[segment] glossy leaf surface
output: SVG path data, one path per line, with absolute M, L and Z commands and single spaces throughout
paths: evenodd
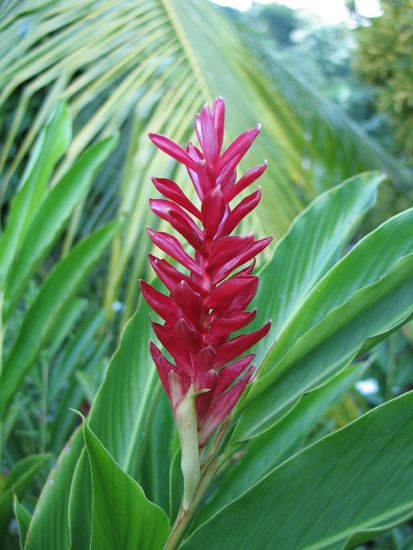
M 157 506 L 147 500 L 140 486 L 125 472 L 121 469 L 84 421 L 83 432 L 92 474 L 93 500 L 91 550 L 121 550 L 137 548 L 144 550 L 161 550 L 169 531 L 169 523 L 166 514 Z
M 347 181 L 320 196 L 299 216 L 295 219 L 288 232 L 277 245 L 271 260 L 261 271 L 258 292 L 253 304 L 258 308 L 256 323 L 257 327 L 264 319 L 272 318 L 272 324 L 269 335 L 257 345 L 257 365 L 261 363 L 267 351 L 272 347 L 289 320 L 299 309 L 311 290 L 338 259 L 344 246 L 351 237 L 362 217 L 375 204 L 377 188 L 383 180 L 383 176 L 377 173 L 365 173 Z
M 303 396 L 302 400 L 279 422 L 270 429 L 246 443 L 245 447 L 241 447 L 237 452 L 240 456 L 217 481 L 217 488 L 216 493 L 201 509 L 196 521 L 197 525 L 209 518 L 226 504 L 234 500 L 263 478 L 267 473 L 298 450 L 304 444 L 304 438 L 340 399 L 350 390 L 366 368 L 366 364 L 359 363 L 345 369 L 324 385 Z
M 275 345 L 270 349 L 260 368 L 258 377 L 241 406 L 247 407 L 234 436 L 241 439 L 250 437 L 270 427 L 307 391 L 326 381 L 354 358 L 368 339 L 387 332 L 409 317 L 413 308 L 413 285 L 412 270 L 413 235 L 411 231 L 413 220 L 413 210 L 409 209 L 389 220 L 358 243 L 341 261 L 337 263 L 311 291 L 299 309 L 286 326 Z
M 263 550 L 277 548 L 292 550 L 339 549 L 354 532 L 374 527 L 385 522 L 390 523 L 402 514 L 407 515 L 413 513 L 413 439 L 411 435 L 413 423 L 413 393 L 410 392 L 377 408 L 340 430 L 326 437 L 282 464 L 240 498 L 224 508 L 208 522 L 201 526 L 181 547 L 186 550 L 202 548 L 206 550 L 220 548 L 231 550 L 242 548 L 259 548 Z

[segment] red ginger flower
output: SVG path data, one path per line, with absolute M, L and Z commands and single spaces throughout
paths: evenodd
M 221 155 L 224 133 L 225 104 L 222 98 L 216 98 L 211 111 L 207 106 L 195 118 L 195 127 L 200 149 L 190 143 L 185 150 L 166 137 L 158 134 L 149 134 L 150 138 L 156 146 L 186 167 L 200 201 L 199 208 L 190 201 L 175 182 L 162 178 L 153 178 L 154 187 L 167 199 L 152 199 L 149 204 L 153 212 L 168 223 L 194 248 L 194 255 L 188 254 L 178 240 L 168 233 L 147 229 L 154 244 L 189 271 L 188 275 L 178 270 L 165 260 L 149 255 L 150 262 L 154 270 L 169 291 L 169 295 L 164 295 L 143 281 L 141 287 L 145 299 L 157 314 L 165 321 L 163 325 L 153 321 L 152 325 L 159 340 L 174 360 L 173 365 L 151 341 L 150 351 L 175 413 L 179 404 L 190 390 L 195 396 L 199 447 L 203 447 L 218 426 L 234 407 L 253 373 L 253 353 L 234 361 L 268 333 L 270 321 L 258 330 L 230 339 L 230 334 L 243 328 L 255 318 L 256 311 L 245 311 L 257 291 L 258 277 L 251 274 L 255 264 L 254 257 L 270 243 L 271 237 L 255 241 L 253 235 L 239 236 L 231 235 L 241 220 L 257 206 L 261 197 L 261 189 L 256 190 L 232 208 L 231 204 L 237 195 L 260 177 L 266 168 L 266 163 L 247 171 L 236 183 L 236 168 L 260 131 L 260 126 L 242 133 Z M 252 260 L 250 264 L 232 275 L 230 273 Z

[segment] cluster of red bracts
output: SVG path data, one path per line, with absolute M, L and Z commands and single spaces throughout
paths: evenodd
M 185 150 L 164 136 L 150 133 L 150 138 L 157 147 L 181 163 L 185 165 L 199 198 L 199 207 L 190 201 L 175 182 L 161 178 L 153 178 L 154 187 L 166 198 L 150 200 L 151 210 L 171 225 L 193 248 L 194 254 L 189 254 L 175 236 L 148 228 L 149 235 L 155 245 L 189 271 L 185 275 L 164 259 L 149 256 L 152 268 L 169 291 L 169 295 L 162 294 L 142 280 L 141 286 L 144 297 L 156 313 L 164 320 L 164 324 L 152 323 L 156 335 L 175 363 L 170 362 L 151 341 L 150 349 L 160 377 L 174 410 L 190 389 L 195 393 L 199 446 L 203 447 L 218 426 L 233 408 L 253 373 L 253 354 L 234 360 L 267 334 L 270 323 L 253 332 L 230 338 L 230 334 L 247 326 L 255 317 L 256 311 L 245 311 L 257 291 L 258 277 L 252 275 L 256 256 L 270 243 L 271 237 L 255 240 L 254 235 L 236 236 L 230 235 L 244 217 L 252 211 L 260 201 L 261 189 L 256 190 L 233 207 L 231 203 L 240 193 L 260 177 L 266 168 L 266 163 L 249 170 L 236 182 L 236 168 L 258 134 L 259 127 L 243 132 L 221 155 L 224 133 L 224 101 L 217 97 L 211 110 L 207 106 L 195 117 L 195 128 L 201 148 L 189 144 Z

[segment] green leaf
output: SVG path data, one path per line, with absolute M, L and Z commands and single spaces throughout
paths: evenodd
M 262 180 L 264 199 L 246 224 L 262 236 L 268 233 L 281 237 L 308 199 L 314 197 L 321 187 L 328 186 L 363 170 L 381 168 L 400 177 L 400 170 L 393 158 L 357 124 L 305 82 L 305 86 L 276 60 L 266 67 L 221 11 L 210 3 L 199 0 L 149 0 L 137 3 L 130 9 L 129 0 L 119 0 L 111 11 L 104 0 L 96 0 L 92 5 L 67 3 L 57 15 L 53 3 L 41 2 L 34 7 L 26 1 L 15 7 L 14 18 L 22 18 L 37 29 L 36 41 L 30 33 L 19 37 L 16 24 L 3 24 L 3 43 L 15 43 L 18 35 L 18 47 L 3 53 L 0 75 L 0 105 L 7 104 L 9 97 L 21 98 L 6 136 L 0 167 L 9 159 L 5 181 L 12 175 L 27 152 L 44 121 L 48 108 L 61 94 L 69 99 L 75 118 L 76 136 L 60 170 L 65 170 L 95 137 L 120 129 L 123 134 L 118 152 L 119 168 L 102 175 L 84 219 L 87 232 L 112 212 L 120 191 L 119 211 L 126 216 L 125 229 L 114 247 L 106 294 L 107 310 L 123 286 L 124 276 L 132 261 L 138 276 L 143 273 L 142 255 L 135 255 L 136 248 L 147 249 L 149 241 L 142 238 L 145 226 L 153 220 L 153 215 L 144 207 L 151 192 L 150 186 L 144 184 L 153 172 L 168 177 L 171 165 L 160 152 L 156 153 L 144 137 L 148 130 L 161 132 L 182 143 L 191 138 L 193 114 L 217 95 L 225 96 L 228 108 L 227 141 L 257 122 L 263 122 L 262 133 L 251 151 L 245 168 L 270 158 L 267 174 Z M 35 91 L 46 87 L 44 100 L 27 133 L 21 125 L 27 119 L 28 107 L 36 100 Z M 134 308 L 134 278 L 129 279 L 126 308 L 127 313 Z M 48 24 L 40 25 L 38 21 L 53 22 L 53 32 Z M 71 70 L 62 72 L 61 66 L 70 66 Z M 74 218 L 71 228 L 76 227 L 78 219 Z M 188 186 L 188 178 L 178 178 Z
M 84 421 L 83 432 L 92 474 L 93 496 L 93 502 L 91 550 L 123 550 L 139 548 L 141 550 L 161 550 L 169 532 L 169 522 L 167 516 L 159 507 L 147 500 L 140 486 L 126 472 L 121 469 L 86 423 Z
M 21 550 L 23 550 L 31 520 L 31 515 L 23 506 L 19 501 L 16 495 L 14 495 L 13 507 L 15 516 L 17 521 L 19 531 L 20 545 Z
M 27 535 L 25 550 L 64 550 L 69 549 L 68 508 L 70 486 L 79 455 L 83 446 L 83 437 L 79 428 L 62 451 L 57 462 L 52 469 L 44 485 L 36 505 Z
M 352 550 L 356 548 L 360 550 L 360 546 L 362 543 L 370 541 L 375 543 L 374 539 L 381 534 L 389 531 L 398 525 L 408 521 L 412 516 L 411 511 L 400 512 L 400 515 L 393 518 L 389 522 L 385 521 L 379 523 L 375 528 L 365 529 L 361 529 L 353 534 L 346 540 L 344 544 L 337 545 L 337 550 Z M 400 546 L 396 543 L 401 550 L 412 550 L 413 537 L 409 537 L 403 544 L 403 546 Z M 386 550 L 386 545 L 381 547 Z M 391 533 L 389 533 L 390 537 L 392 541 Z M 365 548 L 363 545 L 361 548 Z
M 110 242 L 118 227 L 118 223 L 111 223 L 77 245 L 67 257 L 55 267 L 41 289 L 37 298 L 27 313 L 14 346 L 6 363 L 0 379 L 0 410 L 3 415 L 14 394 L 17 390 L 21 381 L 30 368 L 45 343 L 46 336 L 61 311 L 77 292 Z
M 65 339 L 71 332 L 87 309 L 88 305 L 88 301 L 86 298 L 74 297 L 61 312 L 60 316 L 56 321 L 55 326 L 51 327 L 48 337 L 51 344 L 48 350 L 48 352 L 52 358 L 56 354 L 57 354 Z
M 147 436 L 146 444 L 139 454 L 140 461 L 136 461 L 133 470 L 137 473 L 139 481 L 149 499 L 155 502 L 169 514 L 170 508 L 170 483 L 171 463 L 176 447 L 180 447 L 171 408 L 170 402 L 159 379 L 158 380 L 151 403 L 151 410 L 147 410 L 147 419 L 145 429 Z M 177 492 L 176 498 L 181 502 L 182 492 Z M 182 473 L 179 463 L 178 473 L 181 483 Z
M 107 366 L 107 359 L 106 355 L 111 342 L 107 336 L 99 342 L 93 341 L 89 343 L 88 355 L 83 362 L 79 364 L 75 374 L 58 403 L 53 421 L 50 425 L 50 447 L 57 452 L 62 448 L 66 440 L 70 437 L 77 420 L 72 414 L 69 414 L 70 409 L 80 410 L 85 401 L 92 403 L 100 384 L 104 377 L 105 370 Z M 85 391 L 84 384 L 81 383 L 81 376 L 87 376 L 91 378 L 89 385 L 90 387 Z
M 341 261 L 337 263 L 313 289 L 287 326 L 264 360 L 262 367 L 262 373 L 269 371 L 286 353 L 294 344 L 298 338 L 324 318 L 329 312 L 345 303 L 357 291 L 380 280 L 402 258 L 413 252 L 413 235 L 411 231 L 411 226 L 413 222 L 413 209 L 409 209 L 391 218 L 374 231 L 361 240 Z
M 320 323 L 298 340 L 297 344 L 285 358 L 290 364 L 274 383 L 259 396 L 246 411 L 245 416 L 237 427 L 234 437 L 242 439 L 251 437 L 267 429 L 282 417 L 291 406 L 300 398 L 303 393 L 325 382 L 358 354 L 365 341 L 372 336 L 386 332 L 393 326 L 397 326 L 411 315 L 413 308 L 413 253 L 400 260 L 390 272 L 376 283 L 362 289 L 343 305 L 334 310 Z
M 270 429 L 253 439 L 245 446 L 240 448 L 237 453 L 240 457 L 217 482 L 216 494 L 202 507 L 196 521 L 197 527 L 229 502 L 234 500 L 265 476 L 273 468 L 297 451 L 308 433 L 328 412 L 331 407 L 341 399 L 354 385 L 366 368 L 366 363 L 360 363 L 344 369 L 326 384 L 303 396 L 301 400 L 283 419 Z
M 51 119 L 38 139 L 23 178 L 21 187 L 13 198 L 5 232 L 0 239 L 0 288 L 2 288 L 10 267 L 20 246 L 27 232 L 28 227 L 44 195 L 48 181 L 56 164 L 68 147 L 71 139 L 71 122 L 67 105 L 63 102 L 59 102 Z M 35 243 L 32 237 L 31 244 Z
M 72 336 L 71 340 L 65 347 L 61 354 L 52 366 L 49 378 L 48 397 L 51 402 L 57 398 L 64 385 L 69 383 L 82 355 L 93 347 L 93 340 L 97 332 L 102 326 L 105 320 L 103 310 L 97 310 L 86 315 Z
M 279 466 L 241 497 L 224 508 L 219 513 L 193 533 L 181 547 L 186 550 L 202 548 L 204 550 L 222 548 L 229 550 L 243 548 L 298 550 L 340 549 L 353 533 L 398 520 L 404 515 L 411 515 L 413 511 L 413 439 L 411 435 L 413 426 L 413 392 L 410 392 L 377 408 L 340 430 L 324 438 Z
M 136 461 L 141 455 L 146 438 L 145 433 L 148 408 L 157 379 L 155 370 L 149 355 L 148 345 L 150 326 L 148 320 L 149 309 L 145 302 L 141 301 L 138 310 L 125 329 L 118 349 L 114 355 L 107 370 L 105 379 L 92 406 L 89 423 L 119 465 L 130 474 Z M 53 473 L 52 482 L 45 485 L 34 513 L 30 531 L 32 535 L 27 550 L 50 550 L 76 548 L 76 550 L 89 549 L 90 541 L 91 501 L 91 487 L 89 466 L 85 455 L 80 459 L 82 444 L 77 435 L 61 455 L 58 469 Z M 71 534 L 69 530 L 68 514 L 70 514 Z
M 90 468 L 86 451 L 84 447 L 78 459 L 70 485 L 70 492 L 68 501 L 61 501 L 59 505 L 68 509 L 68 526 L 70 541 L 69 549 L 89 550 L 91 542 L 92 522 L 92 497 L 93 489 Z
M 107 371 L 105 379 L 96 397 L 91 410 L 89 424 L 121 468 L 130 474 L 136 474 L 136 462 L 141 463 L 148 435 L 147 421 L 154 395 L 154 391 L 158 378 L 149 351 L 148 343 L 150 338 L 149 309 L 145 301 L 140 300 L 138 310 L 126 327 L 119 347 L 112 359 Z M 78 550 L 89 549 L 91 513 L 91 490 L 90 475 L 86 457 L 81 456 L 72 485 L 70 502 L 71 545 Z M 163 460 L 167 460 L 166 454 Z
M 109 137 L 86 150 L 79 159 L 48 194 L 31 222 L 15 263 L 10 271 L 6 287 L 5 300 L 11 300 L 14 305 L 28 281 L 52 247 L 66 223 L 75 206 L 86 196 L 95 175 L 118 141 L 113 137 Z M 33 240 L 33 235 L 37 236 Z
M 99 391 L 91 411 L 89 424 L 99 438 L 115 459 L 126 472 L 130 473 L 140 447 L 144 442 L 146 417 L 158 377 L 149 352 L 149 341 L 152 334 L 152 329 L 149 322 L 149 308 L 142 298 L 139 303 L 138 310 L 126 327 L 119 347 L 112 359 L 106 375 L 105 380 Z
M 255 325 L 260 326 L 271 317 L 272 323 L 270 333 L 258 344 L 256 363 L 260 364 L 267 351 L 279 336 L 287 322 L 298 310 L 309 292 L 331 266 L 336 262 L 343 247 L 352 235 L 362 217 L 375 203 L 377 186 L 385 179 L 378 173 L 366 173 L 354 177 L 318 197 L 293 223 L 288 232 L 277 245 L 272 259 L 260 273 L 260 283 L 254 303 L 258 311 Z
M 0 493 L 0 534 L 4 535 L 7 530 L 8 526 L 13 514 L 13 497 L 15 494 L 20 498 L 22 497 L 29 486 L 33 478 L 44 465 L 51 456 L 47 454 L 40 454 L 36 455 L 31 455 L 24 458 L 15 464 L 5 481 Z
M 387 332 L 408 318 L 413 309 L 413 289 L 410 270 L 413 247 L 413 235 L 411 231 L 413 220 L 413 210 L 410 209 L 392 218 L 357 244 L 341 261 L 336 264 L 310 293 L 295 315 L 286 326 L 278 341 L 267 354 L 259 371 L 259 376 L 240 405 L 246 409 L 233 436 L 243 440 L 267 429 L 285 413 L 303 393 L 326 381 L 356 356 L 366 340 Z

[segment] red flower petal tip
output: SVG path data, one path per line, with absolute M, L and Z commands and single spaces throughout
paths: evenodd
M 151 341 L 150 351 L 162 382 L 175 412 L 179 404 L 190 390 L 194 393 L 198 432 L 199 446 L 203 447 L 216 429 L 237 403 L 246 385 L 253 378 L 252 354 L 239 358 L 269 332 L 271 321 L 255 331 L 231 337 L 231 333 L 245 328 L 255 318 L 256 310 L 246 311 L 257 290 L 258 277 L 251 275 L 257 255 L 272 241 L 271 237 L 255 240 L 253 235 L 241 236 L 232 235 L 237 226 L 257 205 L 261 198 L 261 188 L 256 190 L 234 206 L 230 203 L 265 172 L 267 162 L 249 170 L 237 181 L 236 168 L 260 132 L 261 124 L 244 132 L 222 152 L 224 132 L 225 104 L 223 98 L 217 97 L 211 109 L 207 106 L 195 117 L 195 129 L 200 148 L 190 144 L 185 149 L 163 135 L 152 133 L 148 136 L 157 147 L 186 167 L 200 201 L 196 206 L 171 179 L 152 177 L 153 185 L 166 199 L 151 199 L 150 205 L 153 212 L 172 226 L 182 239 L 147 227 L 147 231 L 154 244 L 184 268 L 188 273 L 182 272 L 164 259 L 149 255 L 151 266 L 167 288 L 168 294 L 161 293 L 141 280 L 140 285 L 144 298 L 164 323 L 152 323 L 156 335 L 171 357 L 170 362 Z M 182 245 L 182 240 L 189 244 L 194 252 L 189 252 Z

